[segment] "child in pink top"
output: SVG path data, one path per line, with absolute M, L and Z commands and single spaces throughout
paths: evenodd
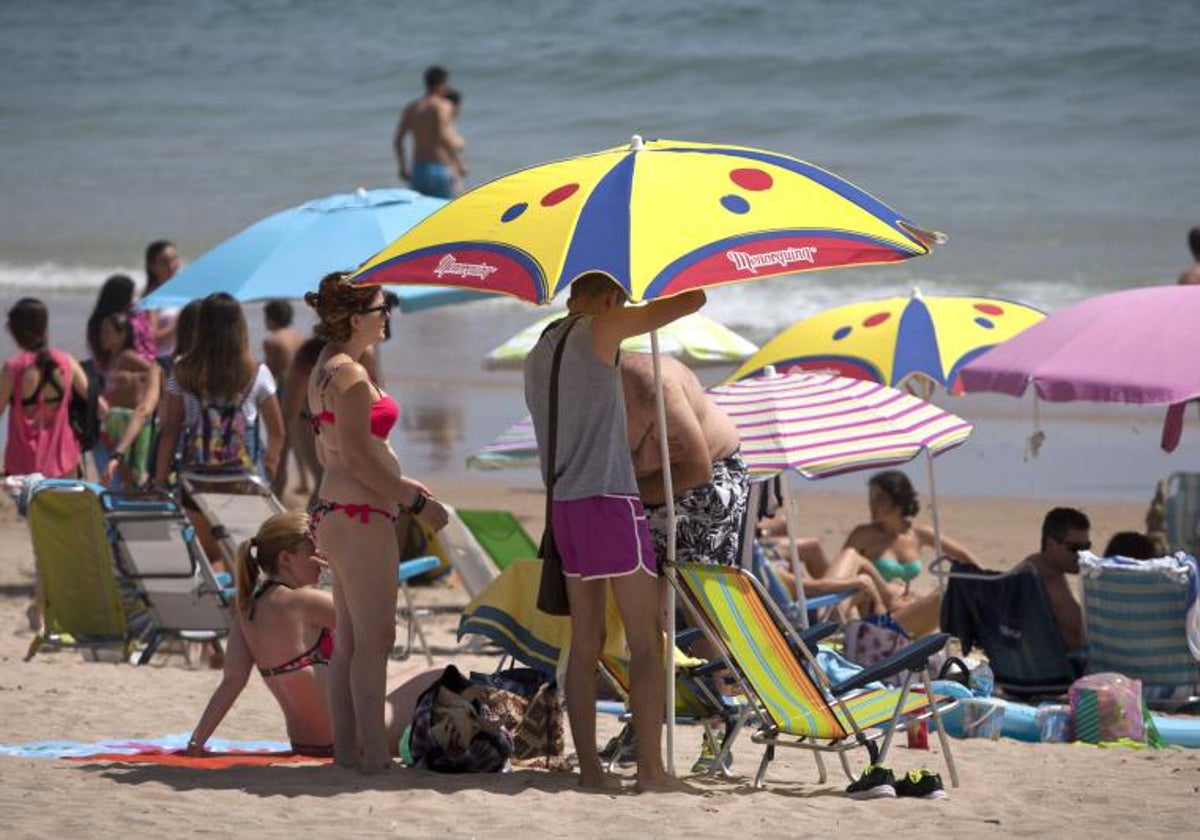
M 8 328 L 21 351 L 8 360 L 0 373 L 0 415 L 11 406 L 4 469 L 7 474 L 39 473 L 52 478 L 77 476 L 81 457 L 81 447 L 69 423 L 70 396 L 73 391 L 87 397 L 87 379 L 79 363 L 67 353 L 46 345 L 48 315 L 44 303 L 32 298 L 21 298 L 8 313 Z

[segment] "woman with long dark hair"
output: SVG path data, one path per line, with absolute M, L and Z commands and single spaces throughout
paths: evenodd
M 168 240 L 156 240 L 148 245 L 145 252 L 145 260 L 146 282 L 143 297 L 147 296 L 173 277 L 179 270 L 181 263 L 176 246 Z M 148 321 L 155 344 L 156 355 L 160 356 L 174 354 L 176 343 L 178 308 L 158 308 L 147 310 Z
M 179 468 L 186 471 L 254 474 L 262 469 L 268 482 L 273 477 L 280 458 L 285 433 L 274 379 L 265 365 L 258 362 L 251 353 L 245 317 L 239 302 L 226 293 L 213 293 L 200 303 L 192 346 L 176 361 L 172 375 L 167 379 L 162 407 L 161 429 L 155 459 L 155 482 L 167 481 L 177 450 L 180 454 Z M 220 558 L 220 550 L 205 519 L 195 514 L 190 517 L 210 558 Z M 265 446 L 259 433 L 260 420 L 268 435 Z

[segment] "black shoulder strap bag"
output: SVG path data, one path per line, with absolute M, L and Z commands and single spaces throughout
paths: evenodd
M 559 378 L 562 356 L 568 336 L 579 320 L 579 316 L 574 316 L 565 328 L 555 347 L 551 369 L 549 404 L 547 471 L 545 478 L 546 490 L 545 525 L 539 549 L 539 556 L 543 562 L 537 601 L 537 609 L 552 615 L 569 615 L 569 604 L 560 556 L 554 540 L 552 520 L 554 486 L 557 475 L 556 453 L 559 392 Z

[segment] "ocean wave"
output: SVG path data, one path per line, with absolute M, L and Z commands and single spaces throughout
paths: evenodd
M 69 293 L 74 292 L 91 292 L 97 290 L 109 276 L 120 273 L 128 275 L 140 283 L 143 276 L 142 269 L 123 266 L 62 265 L 52 262 L 26 265 L 0 262 L 0 289 L 5 296 L 15 291 L 36 294 L 46 291 Z

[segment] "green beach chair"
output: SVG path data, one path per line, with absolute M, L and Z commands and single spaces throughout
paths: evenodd
M 674 581 L 685 607 L 727 661 L 746 695 L 754 701 L 761 723 L 751 739 L 765 748 L 754 783 L 760 788 L 777 746 L 789 746 L 813 751 L 822 784 L 827 780 L 821 753 L 836 753 L 848 778 L 855 779 L 846 756 L 851 749 L 865 748 L 872 764 L 883 762 L 895 732 L 913 722 L 932 717 L 953 786 L 958 787 L 958 776 L 941 716 L 958 702 L 934 694 L 927 668 L 929 658 L 944 647 L 950 636 L 942 634 L 927 637 L 838 684 L 830 684 L 811 651 L 753 577 L 743 570 L 700 564 L 678 564 Z M 901 688 L 866 689 L 867 684 L 897 674 L 906 674 Z M 924 694 L 910 690 L 916 678 L 923 684 Z
M 44 648 L 82 648 L 95 654 L 99 648 L 118 648 L 124 661 L 128 660 L 135 636 L 128 617 L 135 611 L 135 599 L 131 591 L 124 596 L 117 580 L 108 524 L 100 496 L 105 489 L 81 481 L 65 480 L 41 481 L 31 492 L 27 515 L 37 570 L 43 614 L 43 626 L 30 645 L 24 660 L 29 660 Z
M 1156 708 L 1175 709 L 1197 704 L 1200 696 L 1200 607 L 1196 603 L 1198 585 L 1196 560 L 1181 553 L 1176 556 L 1140 561 L 1083 554 L 1080 559 L 1085 626 L 1088 642 L 1088 672 L 1115 672 L 1141 681 L 1145 702 Z
M 456 512 L 460 520 L 502 573 L 513 561 L 533 559 L 538 556 L 538 546 L 513 514 L 502 510 L 470 510 L 458 508 Z

